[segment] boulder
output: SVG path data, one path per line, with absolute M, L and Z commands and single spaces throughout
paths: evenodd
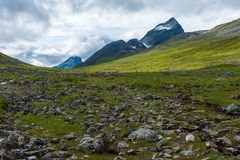
M 104 143 L 102 138 L 100 137 L 93 137 L 95 138 L 88 136 L 84 137 L 83 139 L 81 139 L 79 147 L 81 148 L 79 149 L 89 149 L 93 151 L 94 152 L 103 152 L 104 150 Z
M 240 106 L 238 105 L 233 104 L 229 105 L 225 110 L 226 110 L 226 113 L 233 115 L 240 115 Z
M 154 141 L 158 141 L 159 139 L 157 132 L 153 130 L 146 128 L 140 128 L 130 134 L 128 137 L 128 139 L 133 140 L 141 140 Z
M 72 132 L 71 134 L 64 136 L 64 139 L 71 141 L 71 140 L 75 140 L 77 138 Z

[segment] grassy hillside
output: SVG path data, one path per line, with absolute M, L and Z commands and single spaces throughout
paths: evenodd
M 236 21 L 226 24 L 218 26 L 207 33 L 183 39 L 179 38 L 176 42 L 172 40 L 158 48 L 139 54 L 124 58 L 118 60 L 103 64 L 101 64 L 86 68 L 82 69 L 91 72 L 116 72 L 150 72 L 167 71 L 186 70 L 190 70 L 204 68 L 210 66 L 225 64 L 240 64 L 240 24 L 240 20 L 236 20 Z
M 0 52 L 0 68 L 21 68 L 34 67 L 30 65 L 20 61 L 16 59 L 10 57 Z

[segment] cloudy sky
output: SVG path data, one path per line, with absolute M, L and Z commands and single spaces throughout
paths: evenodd
M 186 31 L 190 31 L 210 29 L 216 25 L 240 18 L 240 1 L 238 0 L 143 0 L 0 0 L 0 51 L 8 55 L 38 66 L 53 66 L 61 62 L 71 56 L 79 56 L 85 59 L 109 42 L 120 39 L 127 40 L 133 38 L 142 38 L 146 32 L 154 27 L 158 24 L 167 20 L 172 17 L 176 18 Z

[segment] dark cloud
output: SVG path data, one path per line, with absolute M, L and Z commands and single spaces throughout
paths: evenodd
M 21 40 L 21 39 L 29 41 L 31 41 L 36 37 L 40 36 L 40 35 L 49 25 L 49 16 L 47 12 L 44 8 L 39 1 L 31 0 L 0 0 L 0 25 L 2 29 L 0 31 L 1 38 L 0 41 L 1 43 L 8 42 L 14 42 L 17 40 Z
M 69 0 L 69 2 L 73 8 L 74 11 L 78 11 L 79 12 L 90 9 L 95 9 L 97 8 L 103 10 L 120 10 L 124 11 L 135 12 L 140 10 L 144 8 L 144 1 L 140 0 Z
M 11 19 L 14 19 L 23 14 L 24 14 L 35 19 L 35 20 L 48 21 L 49 17 L 42 5 L 39 3 L 35 0 L 0 0 L 0 13 L 1 17 L 8 18 L 11 16 Z
M 238 0 L 200 0 L 196 1 L 190 0 L 167 0 L 169 1 L 163 0 L 69 0 L 68 3 L 70 3 L 74 11 L 82 12 L 83 11 L 90 9 L 100 8 L 102 10 L 120 10 L 132 12 L 137 12 L 146 9 L 158 9 L 161 11 L 172 11 L 174 15 L 175 14 L 183 14 L 183 15 L 203 12 L 208 10 L 211 9 L 221 9 L 225 8 L 238 9 L 240 8 L 240 1 Z

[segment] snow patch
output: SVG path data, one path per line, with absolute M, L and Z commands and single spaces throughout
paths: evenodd
M 148 44 L 142 43 L 146 48 L 150 48 L 151 46 L 146 45 Z
M 156 27 L 155 30 L 159 30 L 157 31 L 164 30 L 171 30 L 172 28 L 172 26 L 168 25 L 160 25 Z
M 134 46 L 130 46 L 134 49 L 138 48 L 135 46 Z

